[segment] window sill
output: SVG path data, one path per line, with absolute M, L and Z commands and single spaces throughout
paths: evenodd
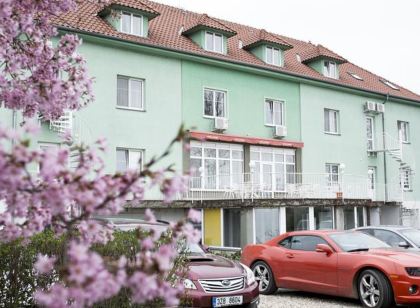
M 404 192 L 413 192 L 413 189 L 403 189 Z
M 278 126 L 284 126 L 286 125 L 278 124 L 279 125 L 275 124 L 263 124 L 267 127 L 269 127 L 274 128 Z
M 218 118 L 229 119 L 226 117 L 221 117 L 213 116 L 209 116 L 203 115 L 203 118 L 209 119 L 213 119 Z
M 336 136 L 341 136 L 341 133 L 337 133 L 324 131 L 324 134 Z
M 403 144 L 409 145 L 412 143 L 409 141 L 402 141 Z
M 144 109 L 135 108 L 125 107 L 117 106 L 116 109 L 126 110 L 130 111 L 145 112 L 147 111 Z

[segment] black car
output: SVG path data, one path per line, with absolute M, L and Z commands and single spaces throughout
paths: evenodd
M 373 226 L 357 228 L 356 230 L 360 231 L 373 236 L 379 239 L 393 247 L 400 248 L 404 248 L 416 251 L 420 251 L 420 230 L 414 228 L 403 226 Z

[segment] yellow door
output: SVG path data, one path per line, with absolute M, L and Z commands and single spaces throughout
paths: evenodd
M 204 244 L 210 246 L 221 246 L 222 243 L 221 238 L 221 209 L 204 209 Z

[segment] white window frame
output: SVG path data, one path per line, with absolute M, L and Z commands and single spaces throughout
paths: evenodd
M 60 143 L 48 142 L 38 142 L 38 148 L 40 151 L 44 151 L 44 148 L 52 148 L 59 149 L 60 147 Z M 41 163 L 37 164 L 37 171 L 39 174 L 40 170 L 40 164 Z
M 340 179 L 340 164 L 336 163 L 326 163 L 325 166 L 327 177 L 327 185 L 330 186 L 339 185 Z M 332 172 L 335 165 L 337 168 L 337 173 Z M 338 177 L 337 178 L 337 181 L 333 180 L 334 176 Z
M 220 54 L 224 54 L 225 52 L 224 40 L 224 36 L 221 34 L 213 32 L 207 31 L 205 31 L 204 44 L 205 50 L 212 52 L 218 53 Z M 212 37 L 213 45 L 213 49 L 210 49 L 208 45 L 207 47 L 207 35 L 211 35 Z M 221 50 L 216 50 L 216 37 L 220 37 L 221 39 Z
M 116 106 L 118 109 L 122 109 L 138 111 L 145 111 L 145 101 L 144 103 L 145 96 L 144 92 L 145 86 L 145 79 L 130 77 L 123 75 L 117 75 L 117 97 Z M 124 106 L 118 105 L 118 78 L 128 79 L 128 106 Z M 131 89 L 131 81 L 134 81 L 132 80 L 139 81 L 141 84 L 141 96 L 140 98 L 141 102 L 141 106 L 140 108 L 132 107 L 131 98 L 131 93 L 130 95 Z
M 131 170 L 130 165 L 134 164 L 135 162 L 136 166 L 135 170 L 141 171 L 143 168 L 145 156 L 145 150 L 143 149 L 138 149 L 122 147 L 117 147 L 115 152 L 116 158 L 117 159 L 117 152 L 120 151 L 125 151 L 128 156 L 127 158 L 128 158 L 126 162 L 126 166 L 125 170 L 117 170 L 117 160 L 116 160 L 115 169 L 118 172 L 124 172 L 128 170 Z M 138 161 L 134 162 L 130 161 L 130 153 L 135 153 L 140 153 L 140 157 L 141 163 L 139 166 Z
M 338 79 L 338 74 L 337 63 L 332 61 L 326 60 L 328 61 L 324 61 L 323 66 L 323 70 L 324 76 L 329 78 Z
M 285 101 L 276 99 L 266 98 L 265 97 L 264 104 L 264 122 L 266 126 L 272 126 L 270 127 L 281 126 L 285 126 Z M 274 104 L 279 104 L 280 106 L 281 114 L 280 123 L 279 124 L 275 123 L 274 114 Z M 267 111 L 266 104 L 271 102 L 273 105 L 272 123 L 268 123 L 266 120 L 267 118 Z
M 403 143 L 410 143 L 410 131 L 409 122 L 405 121 L 398 121 L 398 133 L 399 137 L 398 139 Z
M 227 95 L 227 91 L 225 90 L 212 88 L 208 87 L 204 87 L 203 92 L 203 117 L 206 118 L 212 119 L 217 118 L 224 118 L 228 119 L 228 105 L 227 107 L 228 102 Z M 216 97 L 215 93 L 217 92 L 225 94 L 224 95 L 224 117 L 218 117 L 216 114 Z M 205 112 L 205 91 L 209 91 L 213 92 L 213 102 L 212 100 L 213 115 L 206 115 Z
M 370 116 L 367 116 L 366 119 L 366 128 L 367 146 L 367 150 L 370 151 L 374 151 L 375 147 L 375 127 L 374 118 Z M 372 135 L 371 138 L 369 138 L 368 133 L 368 128 L 370 127 Z M 369 143 L 370 141 L 372 145 L 370 149 L 369 147 Z M 368 123 L 369 121 L 369 125 Z
M 326 134 L 330 134 L 339 135 L 340 133 L 340 114 L 339 110 L 330 109 L 328 108 L 324 108 L 324 131 Z M 325 126 L 325 117 L 327 112 L 328 114 L 328 127 L 329 131 Z M 331 130 L 332 126 L 331 124 L 332 124 L 335 119 L 335 123 L 334 125 L 336 129 L 337 130 L 333 131 Z M 336 115 L 334 118 L 334 114 Z
M 403 191 L 411 191 L 412 189 L 412 178 L 411 169 L 409 168 L 402 168 L 404 169 L 400 169 L 400 184 Z
M 136 14 L 130 12 L 124 11 L 121 12 L 120 24 L 120 28 L 122 33 L 124 33 L 137 36 L 144 37 L 144 20 L 142 15 Z M 134 17 L 139 17 L 140 19 L 140 26 L 141 24 L 140 30 L 140 34 L 134 34 L 133 31 L 133 23 Z M 123 15 L 129 15 L 130 17 L 130 31 L 128 32 L 123 31 Z
M 266 46 L 265 58 L 265 62 L 268 64 L 281 67 L 282 65 L 282 57 L 281 50 L 278 48 L 270 46 Z M 275 51 L 279 52 L 278 53 L 278 55 L 277 59 L 278 63 L 276 63 L 275 56 Z M 269 62 L 269 53 L 271 53 L 271 56 L 272 62 Z

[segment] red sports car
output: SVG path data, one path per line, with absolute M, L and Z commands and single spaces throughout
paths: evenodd
M 352 298 L 359 298 L 364 307 L 374 308 L 389 307 L 395 304 L 420 304 L 420 254 L 403 250 L 393 250 L 385 243 L 369 235 L 354 231 L 298 231 L 284 234 L 274 238 L 263 244 L 245 246 L 241 262 L 252 268 L 259 284 L 260 294 L 271 294 L 279 288 L 292 289 Z

